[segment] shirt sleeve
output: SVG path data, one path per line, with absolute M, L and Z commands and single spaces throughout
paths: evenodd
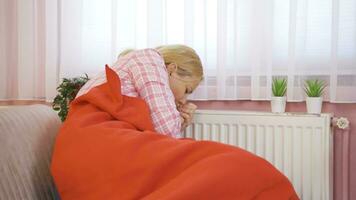
M 151 114 L 151 118 L 156 131 L 159 133 L 177 138 L 181 137 L 181 126 L 180 115 L 175 104 L 174 96 L 169 86 L 168 75 L 162 59 L 156 51 L 152 50 L 149 50 L 133 55 L 130 70 L 136 90 L 137 90 L 140 97 L 148 104 Z

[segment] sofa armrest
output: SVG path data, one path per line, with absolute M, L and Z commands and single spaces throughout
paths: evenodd
M 57 195 L 49 169 L 54 141 L 61 123 L 56 113 L 49 106 L 41 105 L 31 105 L 29 106 L 11 106 L 6 108 L 0 109 L 0 199 L 57 199 Z

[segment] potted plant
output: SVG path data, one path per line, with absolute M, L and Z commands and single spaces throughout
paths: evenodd
M 69 107 L 70 102 L 74 99 L 77 94 L 82 86 L 89 80 L 89 79 L 86 73 L 84 77 L 78 77 L 70 79 L 64 78 L 62 82 L 57 88 L 58 93 L 56 97 L 54 99 L 53 104 L 52 106 L 55 111 L 58 111 L 58 115 L 61 119 L 62 123 L 65 120 L 68 113 Z
M 286 98 L 285 94 L 287 90 L 287 80 L 284 78 L 274 78 L 272 82 L 272 89 L 273 95 L 271 99 L 271 108 L 272 112 L 277 113 L 281 113 L 285 112 L 286 102 Z
M 322 96 L 324 92 L 324 90 L 326 86 L 324 82 L 325 81 L 317 80 L 306 80 L 304 90 L 307 96 L 306 99 L 307 112 L 311 114 L 320 114 L 321 112 L 322 104 L 323 100 Z

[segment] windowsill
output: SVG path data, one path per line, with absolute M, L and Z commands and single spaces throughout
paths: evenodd
M 47 102 L 44 100 L 0 100 L 0 106 L 5 106 L 22 105 L 29 105 L 38 104 L 42 104 L 50 106 L 53 104 L 48 102 Z

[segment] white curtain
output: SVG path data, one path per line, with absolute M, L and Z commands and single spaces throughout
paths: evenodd
M 288 78 L 288 88 L 287 97 L 289 101 L 303 101 L 305 97 L 303 90 L 303 84 L 306 79 L 322 79 L 328 84 L 324 98 L 331 102 L 356 102 L 356 0 L 129 0 L 1 0 L 0 19 L 1 24 L 0 39 L 0 69 L 1 75 L 0 98 L 5 99 L 43 98 L 52 99 L 56 93 L 55 88 L 61 78 L 79 76 L 85 73 L 93 75 L 104 68 L 104 64 L 114 62 L 119 52 L 128 48 L 141 48 L 154 47 L 164 44 L 185 44 L 194 48 L 201 57 L 205 70 L 205 79 L 190 99 L 201 99 L 236 100 L 240 99 L 257 100 L 268 100 L 271 95 L 271 81 L 274 76 Z

